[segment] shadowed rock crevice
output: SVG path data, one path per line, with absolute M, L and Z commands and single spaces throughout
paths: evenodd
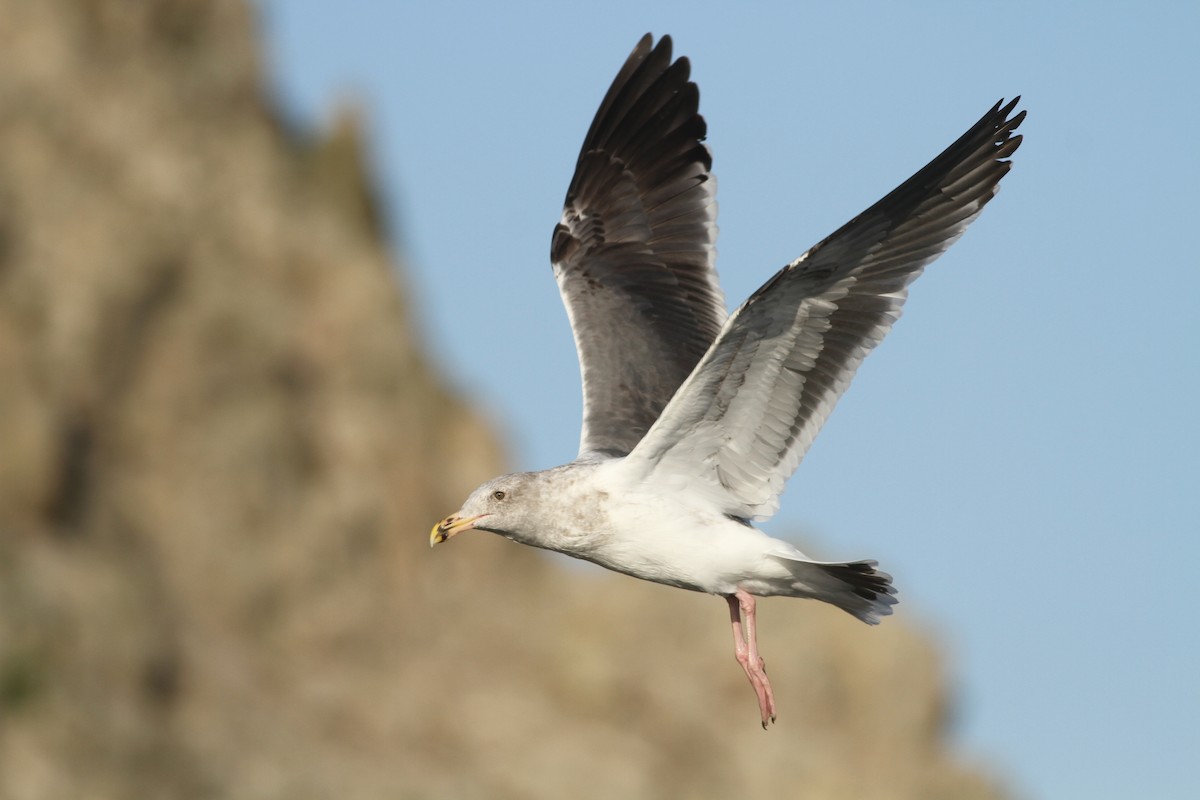
M 57 482 L 51 491 L 50 501 L 46 511 L 46 519 L 52 526 L 53 531 L 63 536 L 79 535 L 82 529 L 92 481 L 92 457 L 94 434 L 92 424 L 78 416 L 64 422 L 60 429 L 60 439 Z

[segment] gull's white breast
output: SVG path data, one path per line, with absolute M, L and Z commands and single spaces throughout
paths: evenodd
M 595 503 L 587 515 L 592 528 L 561 551 L 641 579 L 714 594 L 729 594 L 740 588 L 759 594 L 775 594 L 785 581 L 790 585 L 791 573 L 777 558 L 805 558 L 796 548 L 714 509 L 703 494 L 689 491 L 685 481 L 674 487 L 627 485 L 621 472 L 619 459 L 591 470 L 572 487 L 578 507 Z

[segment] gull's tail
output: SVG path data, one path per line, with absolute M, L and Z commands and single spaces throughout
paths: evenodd
M 877 562 L 870 560 L 831 563 L 827 562 L 816 562 L 781 556 L 775 556 L 791 573 L 793 581 L 789 595 L 817 599 L 834 605 L 868 624 L 878 624 L 882 617 L 892 614 L 892 606 L 897 603 L 896 592 L 890 575 L 877 569 Z

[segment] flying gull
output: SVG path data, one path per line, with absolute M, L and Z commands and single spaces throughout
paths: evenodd
M 1013 114 L 1018 100 L 998 103 L 953 144 L 902 185 L 778 272 L 728 317 L 715 269 L 715 187 L 704 122 L 687 58 L 672 61 L 671 38 L 645 35 L 633 50 L 605 96 L 584 141 L 551 246 L 553 268 L 572 327 L 581 367 L 584 412 L 578 457 L 562 467 L 502 476 L 477 487 L 459 511 L 433 526 L 431 546 L 469 529 L 489 531 L 517 542 L 564 553 L 645 580 L 720 596 L 727 601 L 737 658 L 755 692 L 764 728 L 777 717 L 775 702 L 756 638 L 756 597 L 781 595 L 822 600 L 874 625 L 897 602 L 890 578 L 871 561 L 819 562 L 752 526 L 777 512 L 781 492 L 867 353 L 879 343 L 899 316 L 910 283 L 963 233 L 996 191 L 1022 138 L 1014 133 L 1026 112 Z

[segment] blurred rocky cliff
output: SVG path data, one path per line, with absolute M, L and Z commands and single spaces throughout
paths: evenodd
M 439 379 L 408 319 L 401 272 L 382 235 L 356 123 L 348 118 L 321 135 L 286 128 L 264 89 L 253 9 L 238 0 L 0 0 L 0 798 L 613 798 L 619 797 L 994 798 L 995 786 L 947 745 L 947 692 L 932 646 L 896 619 L 872 630 L 835 611 L 795 601 L 767 601 L 760 626 L 783 714 L 771 733 L 759 730 L 752 693 L 733 660 L 723 602 L 563 564 L 486 535 L 468 535 L 431 554 L 426 531 L 478 481 L 503 469 L 496 437 Z

